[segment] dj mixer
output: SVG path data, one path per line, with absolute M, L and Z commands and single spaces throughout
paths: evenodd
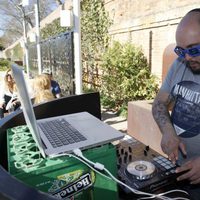
M 120 180 L 129 186 L 137 190 L 154 193 L 160 191 L 164 188 L 176 187 L 177 181 L 176 182 L 177 174 L 175 173 L 176 165 L 175 165 L 165 157 L 161 155 L 157 152 L 153 150 L 149 147 L 129 136 L 124 139 L 120 141 L 121 142 L 117 145 L 118 165 L 118 176 Z M 128 193 L 131 192 L 124 187 L 121 189 Z

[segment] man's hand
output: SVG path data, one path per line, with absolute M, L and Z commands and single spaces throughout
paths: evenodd
M 178 158 L 178 153 L 179 149 L 185 156 L 186 154 L 186 150 L 185 146 L 180 139 L 176 134 L 176 132 L 171 121 L 171 118 L 169 112 L 169 108 L 173 107 L 174 103 L 174 98 L 168 93 L 160 90 L 156 97 L 153 104 L 152 111 L 153 116 L 162 134 L 161 147 L 164 153 L 166 153 L 171 161 L 175 163 Z
M 176 170 L 176 173 L 178 173 L 186 171 L 185 173 L 177 178 L 178 181 L 185 180 L 185 179 L 189 180 L 191 184 L 199 184 L 200 182 L 200 157 L 193 159 L 187 162 L 180 167 L 179 166 Z
M 161 146 L 162 149 L 164 153 L 166 153 L 171 161 L 174 163 L 176 163 L 176 160 L 178 160 L 178 153 L 179 149 L 184 155 L 188 154 L 186 152 L 186 148 L 184 143 L 183 143 L 179 137 L 173 134 L 167 133 L 166 133 L 162 135 Z

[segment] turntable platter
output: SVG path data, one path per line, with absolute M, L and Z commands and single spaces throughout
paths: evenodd
M 141 180 L 146 180 L 152 177 L 153 177 L 155 170 L 155 165 L 150 162 L 142 160 L 137 160 L 139 161 L 135 161 L 128 164 L 126 169 L 128 173 L 136 178 L 136 179 Z

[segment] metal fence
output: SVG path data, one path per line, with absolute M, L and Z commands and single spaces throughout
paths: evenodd
M 64 95 L 65 96 L 70 94 L 74 94 L 75 89 L 74 88 L 74 68 L 73 47 L 73 32 L 66 32 L 54 37 L 41 41 L 41 48 L 42 66 L 42 70 L 46 69 L 50 69 L 52 72 L 54 80 L 56 80 L 59 84 L 61 88 L 63 96 Z M 36 44 L 34 44 L 29 46 L 30 71 L 31 76 L 33 76 L 33 77 L 38 74 L 37 57 L 37 51 Z

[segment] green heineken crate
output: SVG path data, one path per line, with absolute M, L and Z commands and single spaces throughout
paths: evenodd
M 7 130 L 8 163 L 8 169 L 11 174 L 26 184 L 44 192 L 51 194 L 59 199 L 90 200 L 103 200 L 101 199 L 117 200 L 118 198 L 117 184 L 112 180 L 100 175 L 78 160 L 72 157 L 66 156 L 55 158 L 42 158 L 42 157 L 31 135 L 27 126 L 19 126 Z M 115 147 L 111 144 L 108 144 L 83 151 L 83 155 L 94 162 L 102 163 L 115 177 L 117 173 L 116 161 L 117 162 Z

